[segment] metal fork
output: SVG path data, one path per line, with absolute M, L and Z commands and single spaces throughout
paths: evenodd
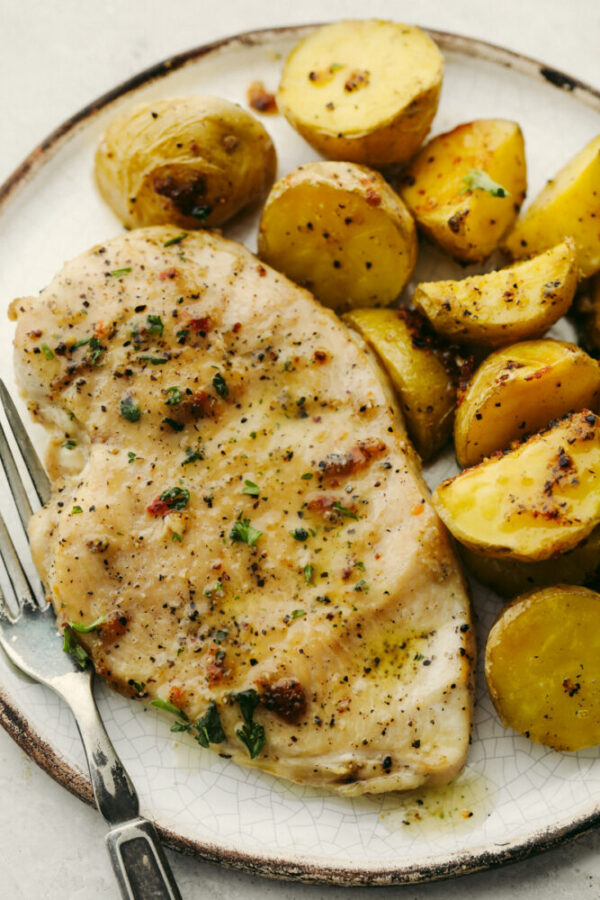
M 95 799 L 99 810 L 112 828 L 106 839 L 111 860 L 124 900 L 182 900 L 163 852 L 156 830 L 151 822 L 139 816 L 139 803 L 134 787 L 115 751 L 102 723 L 94 700 L 92 688 L 93 668 L 82 668 L 62 649 L 52 608 L 45 602 L 41 585 L 25 571 L 33 565 L 22 564 L 4 521 L 0 515 L 0 554 L 8 581 L 12 588 L 12 610 L 0 587 L 0 644 L 12 663 L 24 673 L 55 691 L 67 704 L 73 713 L 86 755 Z M 50 484 L 6 387 L 0 379 L 0 398 L 10 427 L 41 505 L 49 500 L 51 492 Z M 25 529 L 33 511 L 4 430 L 0 424 L 0 457 L 21 522 Z

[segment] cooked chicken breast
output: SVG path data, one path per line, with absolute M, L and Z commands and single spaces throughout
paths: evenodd
M 69 641 L 83 662 L 86 650 L 110 686 L 146 702 L 159 700 L 174 715 L 175 726 L 222 754 L 298 782 L 326 786 L 345 794 L 389 791 L 449 781 L 464 764 L 469 740 L 473 651 L 469 606 L 462 577 L 444 530 L 434 512 L 385 375 L 363 345 L 329 310 L 236 244 L 209 233 L 182 234 L 172 227 L 155 227 L 121 235 L 71 261 L 38 297 L 16 299 L 11 310 L 18 323 L 15 343 L 17 379 L 35 418 L 51 432 L 48 466 L 54 489 L 52 500 L 31 522 L 30 535 L 35 562 Z

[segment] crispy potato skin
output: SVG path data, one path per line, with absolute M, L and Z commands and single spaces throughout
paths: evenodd
M 600 521 L 600 420 L 587 409 L 555 422 L 545 431 L 532 437 L 513 450 L 488 459 L 441 484 L 434 494 L 434 505 L 447 527 L 458 540 L 472 550 L 494 557 L 533 561 L 554 557 L 574 548 L 586 538 Z
M 573 241 L 569 237 L 564 242 L 534 258 L 488 274 L 473 276 L 457 281 L 429 282 L 418 284 L 413 297 L 413 304 L 426 315 L 436 331 L 449 340 L 487 347 L 498 347 L 518 341 L 542 336 L 570 307 L 577 285 L 576 253 Z
M 435 137 L 422 148 L 403 175 L 400 192 L 420 227 L 431 239 L 459 261 L 476 262 L 486 259 L 498 245 L 503 235 L 515 220 L 526 194 L 527 178 L 523 134 L 516 123 L 498 118 L 462 124 L 451 131 Z M 482 189 L 467 189 L 465 179 L 471 170 L 483 171 L 509 192 L 507 197 L 497 197 Z
M 504 242 L 503 248 L 515 259 L 524 258 L 548 248 L 570 235 L 575 241 L 577 250 L 577 263 L 580 278 L 588 277 L 600 270 L 600 243 L 599 234 L 600 208 L 600 135 L 598 135 L 557 173 L 555 177 L 547 183 L 518 221 Z
M 539 561 L 529 562 L 511 559 L 499 559 L 477 553 L 463 545 L 459 545 L 460 555 L 467 569 L 481 583 L 491 588 L 503 597 L 511 598 L 537 588 L 548 587 L 559 583 L 579 585 L 584 584 L 591 580 L 600 567 L 600 528 L 598 525 L 586 540 L 570 551 L 557 557 Z
M 299 167 L 276 183 L 268 196 L 261 219 L 258 238 L 258 252 L 263 260 L 315 294 L 322 303 L 339 311 L 365 306 L 388 305 L 397 298 L 412 275 L 417 257 L 417 242 L 414 221 L 400 198 L 378 172 L 352 163 L 316 162 Z
M 286 60 L 278 95 L 278 106 L 290 123 L 312 146 L 329 159 L 346 160 L 378 167 L 405 162 L 417 151 L 425 138 L 437 110 L 443 77 L 443 59 L 435 43 L 420 29 L 402 24 L 376 20 L 348 20 L 319 28 L 298 44 Z
M 513 442 L 539 430 L 561 416 L 586 408 L 597 411 L 600 403 L 600 365 L 582 350 L 570 343 L 547 339 L 518 343 L 492 353 L 475 372 L 463 395 L 455 417 L 454 437 L 457 460 L 462 467 L 475 465 L 498 450 L 504 450 Z
M 197 96 L 158 101 L 127 109 L 110 124 L 96 152 L 95 165 L 96 180 L 102 196 L 128 228 L 171 223 L 186 229 L 222 225 L 245 206 L 261 197 L 274 181 L 277 162 L 273 143 L 261 123 L 235 104 L 218 98 Z
M 504 609 L 490 631 L 485 653 L 485 672 L 490 695 L 500 718 L 505 726 L 514 729 L 534 741 L 560 751 L 574 751 L 600 743 L 600 695 L 597 688 L 600 677 L 600 595 L 586 588 L 558 585 L 529 593 L 516 599 Z
M 424 336 L 424 320 L 416 313 L 411 314 L 405 309 L 361 309 L 345 314 L 344 321 L 358 331 L 379 356 L 398 394 L 409 434 L 423 460 L 432 457 L 447 441 L 451 433 L 456 395 L 455 385 L 435 350 L 430 339 Z

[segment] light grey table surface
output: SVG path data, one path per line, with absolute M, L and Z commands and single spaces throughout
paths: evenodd
M 0 0 L 0 183 L 55 126 L 96 97 L 143 68 L 183 50 L 246 29 L 347 17 L 380 16 L 481 38 L 541 60 L 600 88 L 600 3 L 596 0 L 435 0 L 373 0 L 368 4 L 354 0 L 305 0 L 302 4 L 261 0 L 84 0 Z M 98 815 L 52 781 L 0 729 L 0 898 L 8 900 L 112 900 L 118 893 L 104 845 L 105 825 Z M 440 900 L 444 898 L 567 898 L 600 896 L 600 835 L 593 833 L 547 853 L 515 865 L 437 884 L 354 890 L 356 900 L 398 897 L 408 900 Z M 349 893 L 346 889 L 275 882 L 229 871 L 172 853 L 168 854 L 185 900 L 205 898 L 312 900 L 338 900 Z

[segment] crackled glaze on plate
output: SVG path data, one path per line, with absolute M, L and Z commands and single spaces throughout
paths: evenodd
M 350 799 L 281 781 L 264 773 L 244 769 L 201 748 L 187 735 L 171 735 L 167 718 L 138 702 L 128 701 L 99 684 L 95 688 L 106 727 L 138 789 L 143 813 L 155 821 L 170 845 L 202 857 L 269 876 L 348 884 L 417 882 L 473 871 L 534 853 L 597 824 L 600 819 L 600 760 L 597 747 L 574 754 L 558 754 L 502 728 L 488 698 L 480 667 L 473 742 L 466 769 L 454 785 L 437 793 Z M 0 222 L 3 234 L 3 261 L 0 271 L 0 302 L 4 311 L 13 297 L 39 291 L 68 259 L 121 230 L 120 224 L 98 196 L 92 180 L 93 152 L 108 119 L 128 103 L 195 92 L 219 95 L 246 105 L 246 87 L 259 78 L 271 91 L 277 87 L 282 59 L 307 28 L 291 28 L 246 35 L 192 51 L 160 65 L 114 91 L 60 127 L 0 189 Z M 446 71 L 440 106 L 432 134 L 476 118 L 503 117 L 518 120 L 525 134 L 529 172 L 529 197 L 600 130 L 600 95 L 569 77 L 495 47 L 455 36 L 431 32 L 445 54 Z M 18 674 L 0 657 L 0 722 L 42 768 L 82 799 L 91 803 L 91 793 L 77 731 L 69 711 L 52 693 Z M 278 149 L 280 175 L 317 156 L 280 116 L 262 118 Z M 464 276 L 479 270 L 460 267 L 429 247 L 423 247 L 409 296 L 417 280 Z M 473 592 L 480 647 L 500 607 L 499 599 L 475 586 Z M 14 391 L 10 347 L 13 328 L 3 315 L 0 321 L 0 374 Z M 223 231 L 254 249 L 258 210 L 252 210 Z M 456 470 L 450 454 L 426 472 L 432 486 Z M 31 434 L 43 450 L 42 430 L 32 425 Z M 569 336 L 561 323 L 556 334 Z

